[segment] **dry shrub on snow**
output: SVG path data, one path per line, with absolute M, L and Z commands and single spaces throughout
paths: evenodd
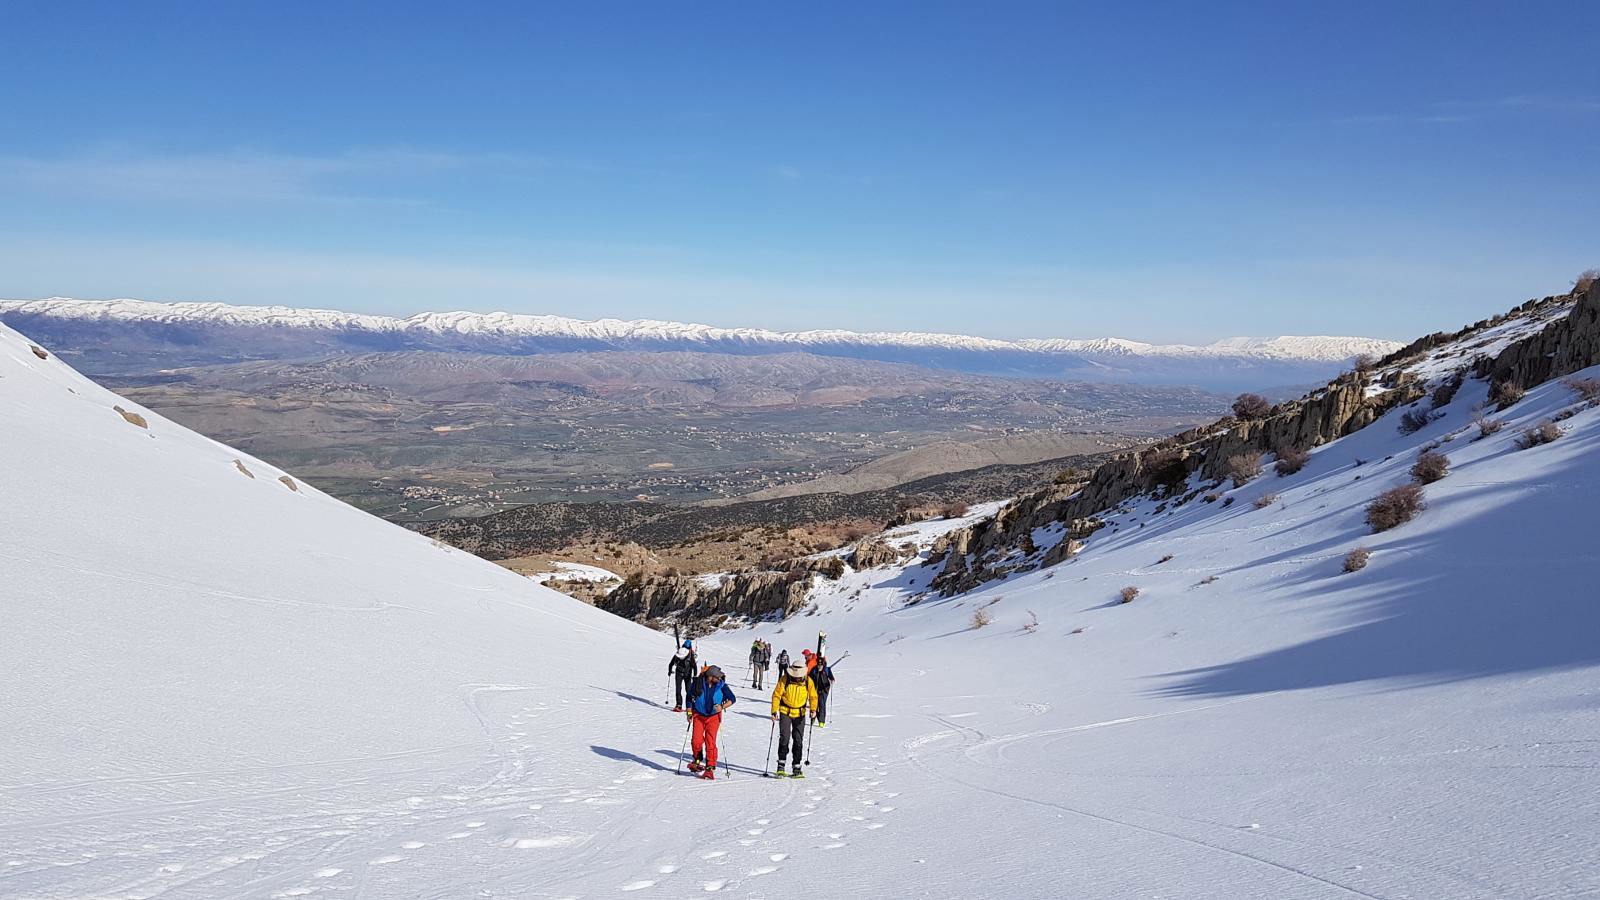
M 1516 444 L 1519 449 L 1528 449 L 1553 442 L 1561 437 L 1564 433 L 1560 427 L 1552 421 L 1547 420 L 1528 429 L 1518 436 Z
M 1514 382 L 1505 381 L 1496 384 L 1491 388 L 1490 398 L 1498 410 L 1503 411 L 1522 399 L 1526 392 L 1522 386 Z
M 255 478 L 254 474 L 244 465 L 240 459 L 234 459 L 233 464 L 240 473 L 252 479 Z
M 1408 484 L 1388 490 L 1370 502 L 1366 510 L 1366 520 L 1374 532 L 1383 532 L 1410 521 L 1425 508 L 1426 504 L 1421 486 L 1414 484 Z
M 1377 357 L 1369 353 L 1364 353 L 1356 356 L 1352 361 L 1352 370 L 1357 373 L 1364 374 L 1375 368 L 1377 364 Z
M 993 622 L 993 616 L 985 609 L 979 609 L 974 611 L 971 621 L 973 629 L 978 629 L 987 626 Z
M 1276 474 L 1281 477 L 1294 474 L 1302 470 L 1309 460 L 1309 452 L 1291 447 L 1284 447 L 1277 451 L 1274 467 Z
M 1480 439 L 1494 435 L 1503 429 L 1505 424 L 1502 420 L 1488 418 L 1480 411 L 1474 415 L 1474 422 L 1478 428 Z
M 1580 274 L 1575 280 L 1573 287 L 1573 293 L 1582 293 L 1587 291 L 1598 281 L 1600 281 L 1600 269 L 1589 269 Z
M 120 414 L 125 421 L 138 427 L 147 429 L 148 425 L 146 419 L 140 414 L 126 410 L 119 405 L 113 407 L 114 411 Z
M 1402 415 L 1398 427 L 1399 432 L 1403 435 L 1410 435 L 1422 429 L 1434 421 L 1435 415 L 1430 411 L 1419 408 L 1410 409 Z
M 1140 588 L 1131 585 L 1123 588 L 1118 592 L 1122 603 L 1126 604 L 1132 602 L 1140 593 Z
M 1371 555 L 1370 549 L 1363 547 L 1358 547 L 1348 552 L 1344 559 L 1343 566 L 1343 571 L 1349 573 L 1358 571 L 1366 567 Z
M 1245 393 L 1238 396 L 1232 405 L 1232 410 L 1235 416 L 1242 420 L 1248 420 L 1264 418 L 1272 408 L 1270 402 L 1260 395 L 1252 393 Z
M 959 502 L 954 502 L 944 506 L 940 511 L 941 515 L 947 519 L 960 518 L 966 516 L 969 512 L 969 508 L 968 504 Z
M 294 479 L 287 475 L 283 475 L 278 480 L 293 492 L 298 492 L 299 488 Z
M 42 360 L 48 359 L 49 354 L 42 348 L 36 345 L 29 344 L 30 351 L 38 358 Z
M 1600 378 L 1595 377 L 1569 378 L 1562 383 L 1576 393 L 1585 401 L 1592 403 L 1600 402 Z
M 1224 475 L 1232 480 L 1235 487 L 1243 486 L 1262 473 L 1261 453 L 1246 453 L 1236 455 L 1228 459 L 1224 466 Z
M 1268 493 L 1257 498 L 1253 503 L 1254 508 L 1260 510 L 1268 507 L 1275 503 L 1278 499 L 1278 495 L 1274 493 Z
M 1428 450 L 1421 453 L 1411 468 L 1410 473 L 1414 480 L 1420 484 L 1429 484 L 1440 480 L 1448 474 L 1449 460 L 1447 456 L 1434 450 Z

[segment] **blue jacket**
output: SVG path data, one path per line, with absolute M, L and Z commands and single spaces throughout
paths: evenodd
M 721 714 L 717 707 L 722 702 L 732 703 L 737 700 L 725 681 L 709 689 L 705 676 L 701 675 L 694 680 L 689 689 L 689 708 L 695 713 L 702 716 L 712 716 Z

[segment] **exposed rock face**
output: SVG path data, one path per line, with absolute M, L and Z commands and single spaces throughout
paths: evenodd
M 783 572 L 746 572 L 726 575 L 714 584 L 701 576 L 658 576 L 629 579 L 595 603 L 599 608 L 641 622 L 673 614 L 691 620 L 702 620 L 726 616 L 761 618 L 777 613 L 786 618 L 805 605 L 811 578 L 802 573 L 802 577 Z
M 1348 373 L 1299 400 L 1279 405 L 1261 419 L 1241 420 L 1231 417 L 1175 436 L 1143 450 L 1118 456 L 1099 467 L 1081 489 L 1047 488 L 1021 497 L 988 519 L 947 535 L 934 547 L 928 563 L 943 565 L 931 586 L 945 594 L 959 593 L 1012 572 L 1055 564 L 1077 553 L 1077 543 L 1101 525 L 1096 516 L 1140 495 L 1173 496 L 1196 470 L 1207 480 L 1221 481 L 1228 458 L 1251 453 L 1270 454 L 1282 449 L 1307 450 L 1362 429 L 1393 408 L 1423 398 L 1429 389 L 1412 374 L 1392 368 L 1432 349 L 1505 321 L 1509 315 L 1483 321 L 1456 333 L 1430 335 L 1383 359 L 1379 369 L 1390 372 L 1380 384 L 1383 390 L 1369 396 L 1368 373 Z M 1591 286 L 1570 311 L 1537 334 L 1511 345 L 1492 359 L 1479 360 L 1476 375 L 1529 387 L 1600 363 L 1600 285 Z M 1031 538 L 1036 529 L 1065 522 L 1066 538 L 1041 556 Z M 1515 312 L 1532 313 L 1569 300 L 1566 296 L 1525 303 Z M 1172 501 L 1187 502 L 1197 491 Z
M 868 539 L 860 542 L 852 550 L 850 556 L 851 565 L 858 569 L 865 569 L 898 563 L 908 558 L 913 553 L 891 545 L 882 539 Z
M 1479 362 L 1475 373 L 1496 382 L 1511 382 L 1527 388 L 1600 363 L 1600 283 L 1590 286 L 1567 316 L 1550 323 L 1539 334 L 1510 346 L 1493 359 Z

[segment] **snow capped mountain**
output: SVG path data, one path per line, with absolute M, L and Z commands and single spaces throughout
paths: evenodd
M 951 334 L 827 330 L 784 332 L 646 320 L 581 320 L 555 316 L 460 312 L 424 313 L 401 318 L 283 307 L 248 307 L 219 304 L 54 298 L 0 301 L 0 320 L 47 339 L 65 351 L 84 351 L 92 368 L 118 353 L 166 353 L 184 362 L 284 357 L 361 349 L 428 349 L 525 354 L 579 350 L 694 350 L 747 354 L 797 351 L 925 365 L 975 373 L 1211 386 L 1270 385 L 1323 378 L 1359 354 L 1381 355 L 1398 347 L 1398 343 L 1364 338 L 1312 337 L 1234 338 L 1205 346 L 1157 345 L 1117 339 L 1078 340 L 1040 339 L 1010 341 Z

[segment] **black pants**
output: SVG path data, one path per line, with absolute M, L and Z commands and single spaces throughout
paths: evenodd
M 803 745 L 806 721 L 806 716 L 790 716 L 780 713 L 777 724 L 779 738 L 778 765 L 782 765 L 792 746 L 792 760 L 795 767 L 800 767 L 803 756 Z
M 675 678 L 675 695 L 676 699 L 675 706 L 680 708 L 684 706 L 684 700 L 689 691 L 690 686 L 693 678 L 680 675 Z
M 828 689 L 819 689 L 817 692 L 818 703 L 817 704 L 816 718 L 819 723 L 825 723 L 828 697 Z

